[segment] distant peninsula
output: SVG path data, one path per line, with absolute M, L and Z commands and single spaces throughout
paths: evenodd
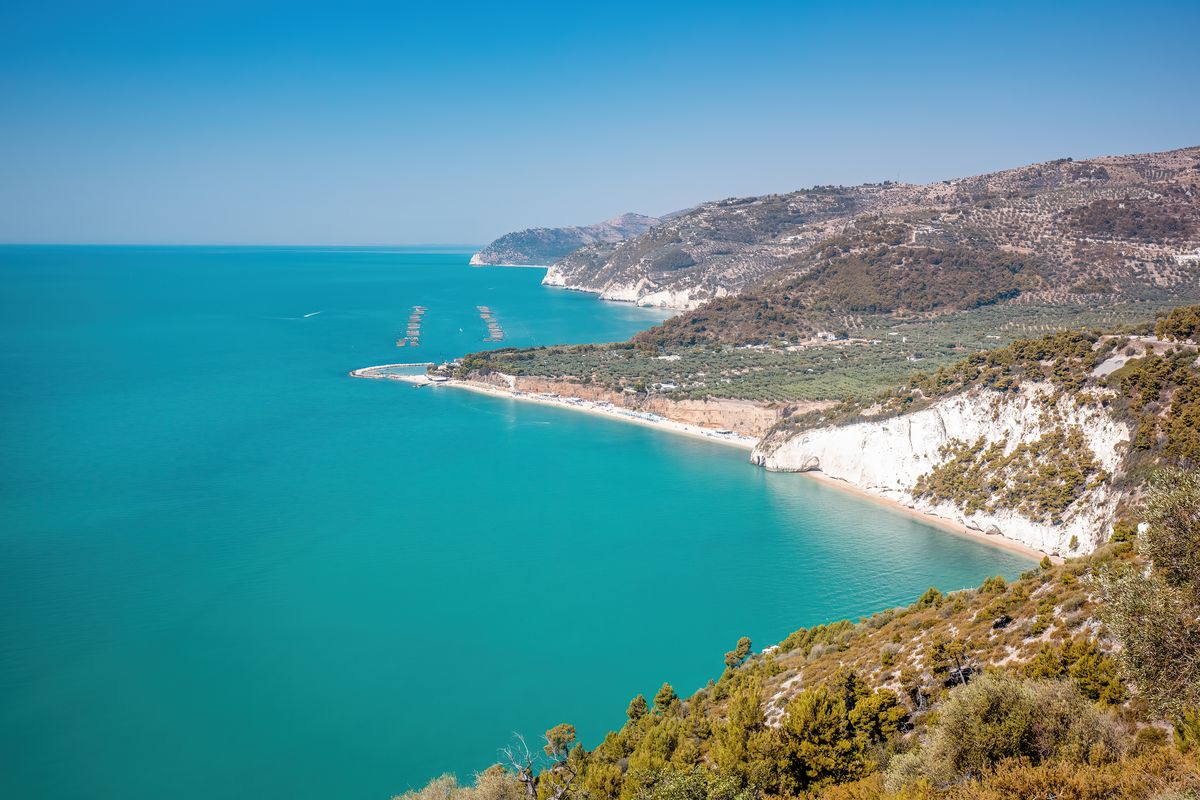
M 661 222 L 659 218 L 632 213 L 626 213 L 593 225 L 549 228 L 537 227 L 505 234 L 472 256 L 470 264 L 475 265 L 534 266 L 548 266 L 584 246 L 611 244 L 644 234 Z

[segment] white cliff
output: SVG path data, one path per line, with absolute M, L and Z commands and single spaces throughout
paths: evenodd
M 1035 441 L 1059 426 L 1078 426 L 1098 462 L 1109 475 L 1119 474 L 1132 433 L 1128 424 L 1116 421 L 1103 407 L 1079 405 L 1067 396 L 1050 403 L 1050 386 L 1024 384 L 1019 393 L 1003 393 L 979 388 L 939 401 L 922 410 L 898 416 L 790 433 L 778 432 L 765 438 L 752 453 L 751 461 L 778 472 L 815 470 L 906 506 L 959 522 L 971 528 L 1003 536 L 1044 552 L 1062 555 L 1088 553 L 1105 539 L 1112 512 L 1120 498 L 1107 482 L 1090 490 L 1072 505 L 1061 525 L 1030 519 L 1010 510 L 967 512 L 955 505 L 913 498 L 912 491 L 918 479 L 947 460 L 941 449 L 955 442 L 1006 442 L 1006 453 L 1021 443 Z M 1069 548 L 1073 536 L 1079 541 L 1075 550 Z
M 638 306 L 679 310 L 690 310 L 698 307 L 708 300 L 730 294 L 724 287 L 718 287 L 714 290 L 693 286 L 673 289 L 660 286 L 647 278 L 640 278 L 634 282 L 612 281 L 600 287 L 569 277 L 557 263 L 548 268 L 542 281 L 542 285 L 596 294 L 603 300 L 632 303 Z

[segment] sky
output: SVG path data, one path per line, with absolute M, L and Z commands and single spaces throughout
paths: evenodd
M 64 2 L 0 0 L 0 242 L 283 244 L 484 243 L 512 229 L 596 222 L 626 211 L 659 214 L 720 198 L 880 180 L 920 182 L 980 173 L 1054 158 L 1155 151 L 1200 144 L 1200 2 L 1075 3 L 671 2 L 354 2 Z

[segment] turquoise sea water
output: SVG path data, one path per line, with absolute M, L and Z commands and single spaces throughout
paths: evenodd
M 557 721 L 574 722 L 589 745 L 622 720 L 627 700 L 668 680 L 683 694 L 720 674 L 723 653 L 743 634 L 762 647 L 796 628 L 908 602 L 930 585 L 955 589 L 1028 567 L 1026 559 L 948 534 L 799 476 L 761 472 L 738 450 L 579 413 L 460 392 L 346 378 L 350 368 L 413 358 L 445 358 L 485 346 L 475 305 L 490 305 L 515 345 L 619 339 L 656 322 L 657 313 L 540 287 L 541 270 L 468 268 L 466 253 L 369 250 L 7 247 L 0 253 L 0 795 L 15 798 L 385 798 L 447 770 L 468 774 L 488 765 L 515 730 L 535 737 Z M 428 306 L 420 350 L 393 347 L 414 304 Z

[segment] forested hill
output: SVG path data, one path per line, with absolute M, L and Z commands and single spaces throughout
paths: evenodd
M 852 321 L 859 314 L 928 314 L 1003 302 L 1076 303 L 1155 297 L 1182 287 L 1194 288 L 1200 236 L 1200 147 L 1162 153 L 1053 161 L 985 175 L 921 185 L 886 183 L 850 187 L 824 186 L 785 194 L 731 199 L 702 204 L 626 241 L 584 247 L 551 266 L 546 283 L 598 292 L 601 297 L 691 309 L 708 300 L 744 294 L 745 298 L 707 307 L 703 321 L 689 324 L 687 316 L 667 325 L 663 336 L 675 342 L 693 333 L 727 341 L 796 336 L 812 328 L 807 319 L 812 313 Z M 771 324 L 751 322 L 769 315 Z
M 603 222 L 585 226 L 573 226 L 554 228 L 532 228 L 506 234 L 497 239 L 472 257 L 471 263 L 478 265 L 534 265 L 547 266 L 585 245 L 610 244 L 644 233 L 660 222 L 657 218 L 631 213 L 626 213 Z

